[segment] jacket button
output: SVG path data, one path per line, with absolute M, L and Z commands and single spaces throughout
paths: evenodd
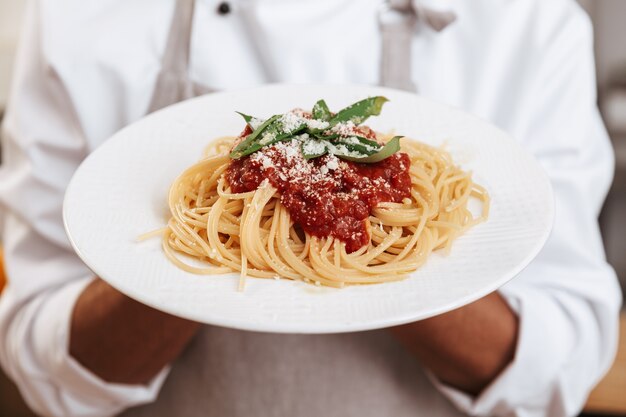
M 229 3 L 225 1 L 224 1 L 220 3 L 217 8 L 217 13 L 220 15 L 226 15 L 230 13 L 231 11 L 231 7 Z

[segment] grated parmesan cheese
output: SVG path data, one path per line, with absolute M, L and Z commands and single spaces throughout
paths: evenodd
M 339 162 L 338 158 L 334 155 L 329 155 L 328 159 L 325 165 L 325 167 L 329 170 L 337 170 L 339 167 Z
M 326 147 L 326 142 L 319 140 L 310 140 L 303 143 L 303 151 L 308 155 L 317 155 L 323 153 Z
M 303 118 L 297 115 L 293 112 L 289 112 L 282 115 L 279 120 L 282 125 L 284 132 L 291 132 L 297 129 L 303 125 Z
M 310 129 L 317 129 L 321 130 L 326 129 L 330 126 L 329 122 L 317 120 L 315 119 L 305 119 L 306 121 L 307 127 Z
M 331 131 L 340 135 L 341 136 L 351 136 L 358 132 L 356 126 L 352 121 L 349 121 L 345 122 L 337 123 L 331 130 Z
M 300 128 L 304 125 L 310 129 L 317 129 L 321 130 L 326 129 L 331 125 L 327 122 L 314 119 L 310 118 L 303 110 L 297 109 L 282 115 L 279 120 L 283 128 L 283 132 L 291 132 L 296 130 Z

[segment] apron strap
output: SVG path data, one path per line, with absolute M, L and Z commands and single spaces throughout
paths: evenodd
M 437 31 L 441 31 L 457 18 L 452 12 L 438 12 L 415 4 L 415 0 L 386 0 L 378 15 L 378 21 L 381 34 L 380 85 L 414 92 L 418 90 L 412 80 L 411 64 L 412 60 L 412 40 L 418 23 L 423 23 Z
M 437 12 L 414 4 L 414 0 L 386 0 L 378 15 L 382 43 L 380 67 L 380 85 L 411 91 L 417 91 L 411 76 L 412 39 L 418 22 L 422 22 L 439 32 L 455 20 L 455 15 L 448 12 Z M 148 114 L 167 106 L 213 90 L 196 85 L 189 79 L 188 71 L 190 56 L 190 49 L 195 0 L 176 0 L 175 7 L 162 60 L 160 72 L 157 76 L 152 98 L 148 107 Z
M 162 59 L 161 68 L 156 80 L 154 91 L 148 109 L 148 114 L 167 106 L 195 96 L 197 92 L 193 84 L 189 79 L 188 72 L 191 39 L 195 0 L 176 0 L 175 8 L 170 26 L 166 47 Z

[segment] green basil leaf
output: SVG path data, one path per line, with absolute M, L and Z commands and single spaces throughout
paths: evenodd
M 377 152 L 371 155 L 361 158 L 348 156 L 338 155 L 343 159 L 348 160 L 353 162 L 366 163 L 373 163 L 381 161 L 392 155 L 400 150 L 400 145 L 399 140 L 404 136 L 395 136 L 390 140 Z
M 278 142 L 290 140 L 297 134 L 304 130 L 307 125 L 303 123 L 295 127 L 291 130 L 284 130 L 284 126 L 280 119 L 282 115 L 277 115 L 267 126 L 261 125 L 258 130 L 259 131 L 264 130 L 256 136 L 242 150 L 238 151 L 239 156 L 234 159 L 249 155 L 261 149 L 266 146 L 270 146 Z M 258 131 L 254 131 L 250 136 L 254 135 Z M 230 157 L 233 157 L 232 152 Z
M 364 137 L 354 135 L 354 136 L 345 137 L 341 137 L 336 140 L 338 142 L 348 144 L 364 149 L 363 153 L 367 153 L 367 155 L 371 155 L 381 150 L 382 145 L 375 141 Z
M 317 130 L 313 130 L 307 129 L 306 132 L 307 133 L 312 137 L 319 140 L 331 141 L 340 137 L 338 134 L 326 134 L 323 132 Z
M 355 103 L 341 110 L 329 121 L 332 127 L 337 124 L 351 121 L 356 125 L 363 123 L 368 117 L 375 115 L 379 115 L 382 109 L 383 104 L 389 100 L 387 98 L 380 96 L 376 96 L 365 99 Z
M 327 142 L 328 153 L 341 157 L 350 157 L 360 159 L 368 157 L 372 153 L 367 153 L 367 151 L 363 146 L 346 143 L 338 142 Z
M 307 126 L 306 123 L 302 123 L 296 126 L 290 130 L 286 130 L 281 118 L 279 118 L 270 125 L 259 140 L 258 142 L 263 146 L 267 146 L 287 139 L 291 139 L 292 137 L 306 129 Z
M 257 141 L 251 144 L 246 150 L 242 152 L 241 157 L 249 155 L 263 148 L 263 147 L 270 146 L 278 142 L 291 140 L 293 137 L 292 135 L 284 134 L 283 135 L 277 136 L 269 141 L 264 143 Z
M 270 125 L 280 117 L 280 115 L 274 115 L 268 119 L 262 124 L 255 131 L 250 134 L 241 142 L 236 146 L 230 154 L 231 159 L 238 159 L 244 156 L 248 155 L 255 151 L 249 151 L 249 149 L 256 141 L 260 134 L 264 132 Z
M 252 126 L 250 126 L 250 121 L 255 117 L 236 111 L 235 112 L 243 117 L 246 123 L 246 124 L 252 128 Z
M 291 140 L 298 134 L 305 133 L 309 135 L 308 139 L 302 138 L 301 150 L 305 158 L 309 159 L 321 156 L 327 153 L 331 153 L 351 161 L 367 163 L 377 162 L 386 158 L 399 150 L 399 136 L 392 139 L 384 146 L 371 139 L 355 135 L 345 136 L 331 131 L 332 127 L 340 123 L 352 122 L 357 126 L 373 115 L 379 115 L 385 102 L 389 101 L 383 96 L 366 98 L 343 109 L 333 116 L 324 100 L 319 100 L 312 109 L 313 119 L 322 122 L 328 122 L 328 127 L 317 129 L 309 128 L 310 122 L 301 123 L 289 130 L 285 130 L 285 122 L 291 125 L 296 124 L 280 115 L 275 115 L 268 119 L 260 125 L 240 143 L 233 150 L 230 155 L 234 160 L 255 152 L 266 146 L 269 146 L 281 141 Z M 241 115 L 249 126 L 255 118 L 247 114 L 236 112 Z
M 322 99 L 317 101 L 314 106 L 312 110 L 312 115 L 314 119 L 322 121 L 329 121 L 332 116 L 332 114 L 329 109 L 325 101 Z
M 272 145 L 278 142 L 285 141 L 293 139 L 300 130 L 295 130 L 288 132 L 280 133 L 276 133 L 268 132 L 273 136 L 268 137 L 264 136 L 257 142 L 260 146 L 259 148 Z
M 347 143 L 342 141 L 338 141 L 332 144 L 334 145 L 330 152 L 336 155 L 341 156 L 351 156 L 355 158 L 364 158 L 374 154 L 379 150 L 366 147 L 360 144 L 351 143 Z

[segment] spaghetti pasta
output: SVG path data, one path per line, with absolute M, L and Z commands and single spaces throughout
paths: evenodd
M 286 207 L 277 188 L 267 179 L 261 182 L 256 190 L 234 193 L 226 175 L 232 160 L 229 154 L 241 138 L 223 137 L 210 144 L 203 159 L 183 172 L 172 184 L 169 195 L 171 218 L 162 233 L 164 254 L 178 267 L 195 274 L 216 274 L 239 271 L 241 277 L 239 288 L 243 289 L 246 276 L 265 278 L 300 280 L 318 285 L 341 287 L 346 285 L 379 283 L 399 280 L 425 263 L 431 251 L 441 249 L 448 250 L 456 238 L 469 228 L 488 218 L 489 196 L 484 188 L 472 181 L 471 173 L 464 171 L 454 164 L 450 155 L 444 150 L 410 140 L 403 141 L 401 151 L 409 156 L 410 195 L 399 202 L 379 202 L 364 221 L 368 243 L 350 252 L 345 242 L 335 236 L 319 237 L 306 232 L 293 221 L 293 216 Z M 482 202 L 482 214 L 476 218 L 467 207 L 471 197 Z M 203 266 L 194 265 L 184 260 L 185 256 L 198 260 Z M 379 139 L 388 143 L 391 137 Z

